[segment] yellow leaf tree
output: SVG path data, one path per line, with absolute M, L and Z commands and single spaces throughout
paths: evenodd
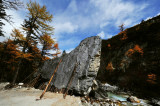
M 32 42 L 32 45 L 36 45 L 40 40 L 41 42 L 41 38 L 44 38 L 40 36 L 46 35 L 51 36 L 53 33 L 54 28 L 48 24 L 50 23 L 48 22 L 51 22 L 53 17 L 48 11 L 47 11 L 45 6 L 41 6 L 37 3 L 36 2 L 32 2 L 30 1 L 27 5 L 27 9 L 29 12 L 27 17 L 28 18 L 24 20 L 23 29 L 26 33 L 26 42 L 23 48 L 23 50 L 24 54 L 29 47 L 29 42 L 33 41 Z

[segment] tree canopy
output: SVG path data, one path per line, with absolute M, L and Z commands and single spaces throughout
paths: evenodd
M 0 77 L 3 78 L 8 77 L 3 73 L 6 72 L 11 72 L 14 74 L 10 74 L 10 78 L 5 78 L 7 79 L 13 83 L 14 84 L 18 79 L 18 81 L 24 77 L 21 76 L 34 72 L 32 71 L 36 71 L 41 64 L 50 57 L 57 57 L 57 56 L 60 52 L 59 53 L 58 43 L 52 37 L 54 28 L 48 23 L 52 23 L 53 15 L 48 12 L 45 6 L 41 6 L 36 2 L 32 2 L 30 1 L 27 5 L 27 7 L 28 13 L 24 22 L 22 25 L 22 29 L 15 28 L 11 33 L 12 39 L 8 39 L 8 40 L 2 43 L 0 43 L 0 61 L 1 59 L 0 67 L 1 65 L 2 69 L 0 72 L 1 76 Z M 49 53 L 49 50 L 56 51 L 53 53 Z M 9 8 L 17 9 L 15 6 Z M 15 2 L 11 2 L 11 4 L 13 3 Z M 5 15 L 6 17 L 6 12 Z M 8 70 L 6 71 L 3 70 Z
M 32 41 L 35 46 L 37 43 L 41 43 L 43 45 L 42 49 L 43 48 L 42 52 L 43 52 L 44 52 L 44 49 L 46 49 L 46 48 L 49 44 L 52 45 L 55 43 L 51 37 L 52 34 L 53 36 L 53 32 L 54 28 L 50 25 L 48 24 L 52 21 L 53 15 L 51 14 L 47 11 L 45 6 L 40 6 L 38 3 L 34 2 L 30 2 L 27 4 L 28 16 L 27 14 L 27 19 L 25 19 L 23 25 L 22 24 L 23 28 L 23 29 L 26 33 L 26 42 L 23 48 L 23 52 L 26 52 L 26 50 L 29 46 L 29 44 L 28 43 Z M 43 55 L 45 53 L 43 53 L 41 54 Z M 46 41 L 47 40 L 49 41 Z

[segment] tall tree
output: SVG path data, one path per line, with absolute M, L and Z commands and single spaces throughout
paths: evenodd
M 20 67 L 23 66 L 24 61 L 28 60 L 26 61 L 32 61 L 33 57 L 34 56 L 30 53 L 24 53 L 20 51 L 20 48 L 15 48 L 17 49 L 13 51 L 17 51 L 16 56 L 15 56 L 12 58 L 10 58 L 16 60 L 14 59 L 15 57 L 18 61 L 16 66 L 17 68 L 16 69 L 12 83 L 13 84 L 15 84 L 16 80 L 18 76 L 19 70 L 20 72 Z M 21 46 L 23 47 L 24 45 L 24 41 L 25 43 L 26 39 L 22 33 L 17 29 L 14 29 L 11 34 L 12 38 L 13 36 L 14 38 L 13 42 L 12 40 L 13 44 L 12 42 L 13 46 L 19 47 Z M 10 52 L 12 52 L 11 50 Z M 18 45 L 19 43 L 19 46 Z
M 38 3 L 34 2 L 29 2 L 27 5 L 28 13 L 27 17 L 24 21 L 22 28 L 24 32 L 25 33 L 21 33 L 20 30 L 16 29 L 15 28 L 11 34 L 13 40 L 11 40 L 6 43 L 7 47 L 4 45 L 0 43 L 0 53 L 4 55 L 4 56 L 1 56 L 0 54 L 0 60 L 5 61 L 6 61 L 6 64 L 5 65 L 8 66 L 13 65 L 13 69 L 15 70 L 13 76 L 12 84 L 13 84 L 21 79 L 21 76 L 25 76 L 30 73 L 37 70 L 40 64 L 44 62 L 44 60 L 49 59 L 47 56 L 47 55 L 51 56 L 55 56 L 56 57 L 58 53 L 59 55 L 58 49 L 59 51 L 58 45 L 51 36 L 53 33 L 53 27 L 49 25 L 49 22 L 51 22 L 53 17 L 49 12 L 48 13 L 45 6 L 40 6 Z M 56 53 L 51 55 L 52 54 L 49 54 L 48 50 L 52 50 L 50 49 L 55 50 Z M 5 59 L 5 54 L 7 54 L 7 56 Z M 41 44 L 42 48 L 41 50 L 40 46 Z M 7 49 L 8 52 L 4 52 L 7 51 L 4 49 Z M 12 56 L 9 58 L 7 58 L 8 56 Z M 3 64 L 0 64 L 0 65 L 4 65 Z M 0 72 L 1 74 L 1 70 Z
M 27 18 L 29 19 L 25 19 L 23 26 L 22 24 L 23 28 L 23 29 L 26 33 L 26 42 L 23 48 L 23 52 L 25 53 L 28 48 L 29 45 L 28 42 L 33 41 L 33 45 L 37 44 L 41 39 L 41 37 L 39 36 L 45 35 L 49 35 L 49 36 L 53 34 L 53 30 L 54 28 L 48 24 L 48 23 L 52 21 L 53 16 L 47 11 L 45 6 L 41 6 L 37 3 L 35 2 L 31 2 L 31 1 L 27 4 L 27 8 L 29 12 Z

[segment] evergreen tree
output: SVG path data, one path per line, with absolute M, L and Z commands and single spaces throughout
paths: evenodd
M 17 10 L 19 6 L 20 8 L 22 6 L 22 2 L 21 2 L 18 0 L 11 0 L 13 1 L 9 0 L 0 0 L 0 36 L 4 36 L 2 29 L 2 26 L 5 25 L 2 21 L 3 20 L 7 21 L 7 22 L 11 23 L 11 16 L 6 13 L 6 10 L 9 9 L 13 9 Z

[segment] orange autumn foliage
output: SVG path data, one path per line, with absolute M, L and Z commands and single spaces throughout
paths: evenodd
M 59 53 L 58 49 L 59 51 L 58 43 L 54 43 L 56 42 L 51 38 L 52 37 L 46 34 L 42 36 L 41 37 L 41 42 L 43 45 L 42 51 L 41 55 L 44 56 L 46 55 L 55 56 L 57 57 Z M 52 49 L 56 51 L 56 54 L 47 53 L 48 50 L 51 50 Z
M 109 48 L 112 46 L 109 44 L 106 46 Z
M 29 61 L 32 61 L 32 57 L 33 57 L 31 53 L 22 53 L 20 58 L 23 58 Z
M 57 42 L 54 46 L 54 48 L 58 49 L 58 44 Z
M 127 35 L 126 30 L 121 32 L 117 35 L 121 35 L 123 36 L 119 39 L 122 40 L 126 40 L 128 38 Z
M 10 72 L 10 70 L 14 70 L 10 78 L 14 83 L 17 79 L 18 80 L 22 79 L 21 76 L 24 76 L 38 69 L 41 64 L 46 60 L 51 59 L 48 57 L 52 56 L 52 55 L 49 50 L 56 51 L 56 55 L 60 54 L 59 53 L 58 48 L 59 50 L 58 45 L 52 37 L 54 28 L 50 24 L 52 21 L 53 16 L 47 10 L 46 6 L 42 6 L 38 4 L 40 3 L 30 1 L 27 5 L 28 14 L 22 25 L 23 32 L 22 32 L 18 29 L 14 29 L 11 34 L 13 40 L 9 39 L 8 41 L 0 43 L 0 59 L 1 63 L 0 65 L 2 70 Z M 7 75 L 4 75 L 4 79 L 5 77 Z M 1 70 L 0 73 L 1 75 Z
M 6 47 L 4 49 L 5 54 L 10 56 L 7 57 L 9 58 L 7 59 L 10 59 L 5 62 L 11 64 L 12 62 L 12 64 L 14 63 L 18 63 L 19 59 L 23 59 L 21 58 L 31 61 L 32 59 L 31 60 L 32 54 L 30 53 L 22 53 L 19 49 L 19 47 L 15 44 L 13 43 L 15 42 L 10 39 L 7 40 L 9 41 L 5 42 Z
M 130 57 L 134 52 L 134 50 L 133 49 L 129 49 L 126 54 L 126 55 Z
M 126 40 L 128 38 L 126 34 L 127 33 L 124 33 L 122 38 L 120 39 L 122 40 Z
M 50 46 L 53 46 L 51 45 L 55 43 L 55 41 L 51 38 L 52 37 L 46 34 L 40 37 L 41 39 L 41 41 L 42 39 L 44 43 L 45 42 L 49 49 Z
M 138 53 L 142 56 L 144 52 L 143 51 L 141 47 L 140 49 L 140 46 L 136 44 L 133 49 L 129 49 L 126 53 L 126 55 L 130 57 L 131 56 L 135 53 Z
M 112 66 L 112 62 L 109 62 L 106 68 L 106 70 L 113 71 L 114 69 L 113 64 Z
M 154 74 L 148 74 L 147 79 L 148 77 L 147 82 L 148 82 L 152 84 L 156 84 L 156 75 Z
M 135 45 L 134 50 L 142 55 L 143 55 L 143 51 L 140 47 L 139 45 Z
M 51 59 L 50 58 L 46 56 L 42 58 L 43 61 Z
M 16 65 L 18 62 L 18 61 L 17 57 L 20 56 L 20 51 L 18 50 L 18 46 L 14 44 L 15 43 L 11 40 L 9 39 L 1 45 L 1 49 L 0 53 L 1 59 L 1 63 L 2 61 L 5 67 L 6 64 L 6 68 L 9 70 L 14 71 L 16 70 Z
M 6 47 L 4 49 L 6 55 L 10 55 L 8 56 L 10 57 L 8 61 L 5 62 L 8 63 L 13 63 L 11 62 L 16 63 L 19 62 L 15 59 L 21 55 L 19 49 L 18 51 L 18 46 L 14 44 L 15 43 L 11 40 L 9 38 L 7 42 L 5 42 Z
M 14 29 L 11 34 L 12 37 L 14 37 L 14 39 L 21 40 L 26 40 L 26 39 L 22 33 L 21 34 L 20 30 L 16 29 Z

